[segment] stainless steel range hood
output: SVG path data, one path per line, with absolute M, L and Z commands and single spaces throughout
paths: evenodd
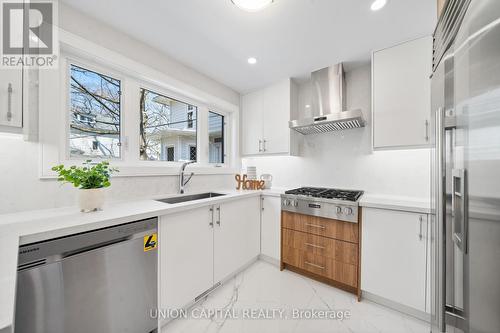
M 289 122 L 289 127 L 298 132 L 305 135 L 363 127 L 366 123 L 361 110 L 345 111 L 345 87 L 343 65 L 338 64 L 311 73 L 312 93 L 312 99 L 311 103 L 312 113 L 312 117 L 306 117 Z

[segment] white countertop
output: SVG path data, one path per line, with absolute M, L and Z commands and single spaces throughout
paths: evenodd
M 361 207 L 375 208 L 397 210 L 419 213 L 423 213 L 427 214 L 431 213 L 431 204 L 429 198 L 420 198 L 400 196 L 383 195 L 379 194 L 369 193 L 364 193 L 359 202 Z
M 285 192 L 286 188 L 274 188 L 261 191 L 217 191 L 227 195 L 177 204 L 165 204 L 151 199 L 119 202 L 107 204 L 103 211 L 88 213 L 80 213 L 77 207 L 69 207 L 32 211 L 10 214 L 0 215 L 0 330 L 12 325 L 13 321 L 17 267 L 17 255 L 19 246 L 48 239 L 59 237 L 148 218 L 170 214 L 186 210 L 241 198 L 260 195 L 279 196 Z M 382 195 L 370 193 L 365 193 L 360 200 L 360 206 L 365 207 L 398 210 L 422 213 L 431 213 L 430 200 L 422 198 Z M 155 196 L 158 199 L 176 195 Z
M 13 321 L 17 270 L 17 257 L 19 245 L 26 244 L 101 228 L 153 217 L 170 214 L 186 210 L 241 198 L 261 195 L 263 191 L 216 191 L 227 195 L 217 197 L 175 204 L 167 204 L 152 200 L 141 200 L 112 203 L 106 205 L 102 211 L 87 213 L 80 213 L 77 207 L 69 207 L 0 215 L 0 330 L 12 325 Z M 157 197 L 162 198 L 171 197 L 171 194 Z

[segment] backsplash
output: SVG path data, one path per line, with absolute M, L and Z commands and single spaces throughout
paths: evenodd
M 242 162 L 244 168 L 248 165 L 256 166 L 258 174 L 269 173 L 273 174 L 273 186 L 278 187 L 290 188 L 304 186 L 319 186 L 363 190 L 379 194 L 408 196 L 413 197 L 428 197 L 430 192 L 430 151 L 426 149 L 379 151 L 373 152 L 371 148 L 371 69 L 369 64 L 346 72 L 347 109 L 362 109 L 368 125 L 364 128 L 305 136 L 303 138 L 300 157 L 274 156 L 244 158 Z M 306 83 L 299 86 L 299 106 L 307 103 L 308 88 Z

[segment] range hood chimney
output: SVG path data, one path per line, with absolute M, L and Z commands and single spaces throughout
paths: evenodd
M 341 63 L 311 73 L 312 93 L 312 101 L 311 105 L 313 117 L 289 121 L 290 128 L 304 135 L 313 134 L 364 127 L 366 123 L 361 110 L 345 111 L 345 86 L 343 66 Z

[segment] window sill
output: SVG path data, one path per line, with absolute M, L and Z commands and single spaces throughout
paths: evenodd
M 112 176 L 116 178 L 127 177 L 148 177 L 171 176 L 178 176 L 180 171 L 180 166 L 140 166 L 136 165 L 132 166 L 122 166 L 117 163 L 113 165 L 119 169 L 119 172 Z M 199 166 L 191 165 L 186 168 L 185 172 L 188 173 L 192 172 L 196 175 L 232 175 L 239 172 L 237 169 L 226 166 L 219 167 L 211 166 Z M 57 175 L 51 170 L 44 170 L 39 178 L 42 179 L 56 179 Z

